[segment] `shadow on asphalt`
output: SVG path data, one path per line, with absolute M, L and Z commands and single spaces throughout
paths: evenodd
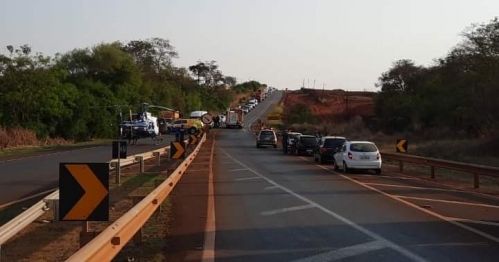
M 321 226 L 291 226 L 227 230 L 221 229 L 216 231 L 216 261 L 226 262 L 239 261 L 289 261 L 306 258 L 344 248 L 368 243 L 376 240 L 347 225 L 332 224 Z M 499 252 L 499 246 L 470 232 L 463 232 L 463 230 L 453 230 L 449 223 L 442 221 L 431 221 L 429 222 L 408 222 L 359 224 L 364 228 L 383 236 L 398 245 L 432 261 L 496 261 L 495 255 Z M 386 247 L 355 256 L 352 250 L 352 256 L 340 261 L 411 261 L 391 248 Z M 191 246 L 194 239 L 204 239 L 204 232 L 178 236 L 171 236 L 167 239 L 169 248 L 166 253 L 179 253 L 186 252 L 185 248 Z M 499 235 L 499 229 L 495 228 L 492 234 Z M 316 261 L 329 261 L 325 259 Z

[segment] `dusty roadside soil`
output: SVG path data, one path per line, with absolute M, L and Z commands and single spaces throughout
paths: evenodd
M 1 261 L 64 261 L 79 249 L 79 234 L 81 230 L 82 222 L 53 222 L 53 212 L 48 212 L 27 227 L 3 246 L 1 250 Z M 138 174 L 138 164 L 122 170 L 122 186 L 117 186 L 114 182 L 114 172 L 110 176 L 110 222 L 90 222 L 90 231 L 101 231 L 133 207 L 133 196 L 144 196 L 155 188 L 155 180 L 163 180 L 167 178 L 169 172 L 179 164 L 182 160 L 172 160 L 162 157 L 160 166 L 156 166 L 156 160 L 147 161 L 145 165 L 146 174 Z M 144 239 L 159 235 L 163 238 L 167 235 L 170 218 L 169 199 L 162 204 L 162 212 L 155 215 L 150 219 L 161 226 L 151 227 L 147 224 L 144 229 Z M 153 253 L 147 248 L 149 244 L 142 245 L 145 261 L 162 261 L 162 254 Z M 134 245 L 129 243 L 114 261 L 127 261 L 127 257 L 130 257 L 129 246 Z M 156 243 L 156 245 L 163 245 L 163 243 Z M 193 150 L 188 149 L 188 154 Z
M 215 141 L 216 130 L 213 130 L 206 141 L 203 145 L 197 157 L 187 170 L 186 174 L 182 178 L 173 191 L 172 202 L 172 208 L 173 220 L 170 233 L 167 239 L 168 246 L 167 255 L 167 261 L 201 261 L 202 253 L 204 246 L 204 242 L 206 222 L 207 218 L 208 188 L 209 177 L 211 169 L 211 163 L 213 158 L 212 151 Z

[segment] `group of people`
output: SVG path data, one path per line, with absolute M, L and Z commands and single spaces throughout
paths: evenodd
M 213 118 L 214 126 L 215 128 L 219 128 L 221 125 L 221 120 L 219 115 L 217 115 Z

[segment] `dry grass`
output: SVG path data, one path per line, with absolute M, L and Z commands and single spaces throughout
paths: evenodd
M 8 128 L 0 127 L 0 150 L 11 149 L 9 148 L 30 147 L 48 146 L 55 145 L 62 145 L 74 143 L 74 141 L 70 141 L 60 138 L 50 138 L 39 140 L 34 132 L 29 130 L 17 127 L 18 128 Z
M 463 139 L 429 140 L 426 138 L 407 133 L 401 134 L 387 135 L 381 132 L 374 133 L 369 130 L 364 123 L 361 117 L 357 116 L 347 123 L 337 123 L 325 122 L 317 125 L 309 124 L 296 124 L 289 126 L 292 130 L 306 134 L 313 134 L 316 130 L 321 132 L 324 135 L 333 135 L 344 136 L 349 140 L 364 140 L 371 141 L 377 144 L 381 151 L 388 152 L 396 152 L 396 143 L 397 139 L 407 139 L 409 143 L 408 153 L 414 155 L 450 160 L 454 161 L 499 167 L 499 137 L 487 138 Z

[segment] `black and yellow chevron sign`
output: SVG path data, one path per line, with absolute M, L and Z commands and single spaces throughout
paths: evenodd
M 189 137 L 189 143 L 190 145 L 194 145 L 198 143 L 198 139 L 197 135 L 193 134 L 190 134 Z
M 61 221 L 109 221 L 109 163 L 60 163 L 59 170 L 59 194 L 60 198 L 59 205 L 59 213 Z
M 185 158 L 185 142 L 183 141 L 173 141 L 171 142 L 170 151 L 170 158 L 173 159 L 181 159 Z
M 397 139 L 396 147 L 397 153 L 407 153 L 408 149 L 408 141 L 405 139 Z

